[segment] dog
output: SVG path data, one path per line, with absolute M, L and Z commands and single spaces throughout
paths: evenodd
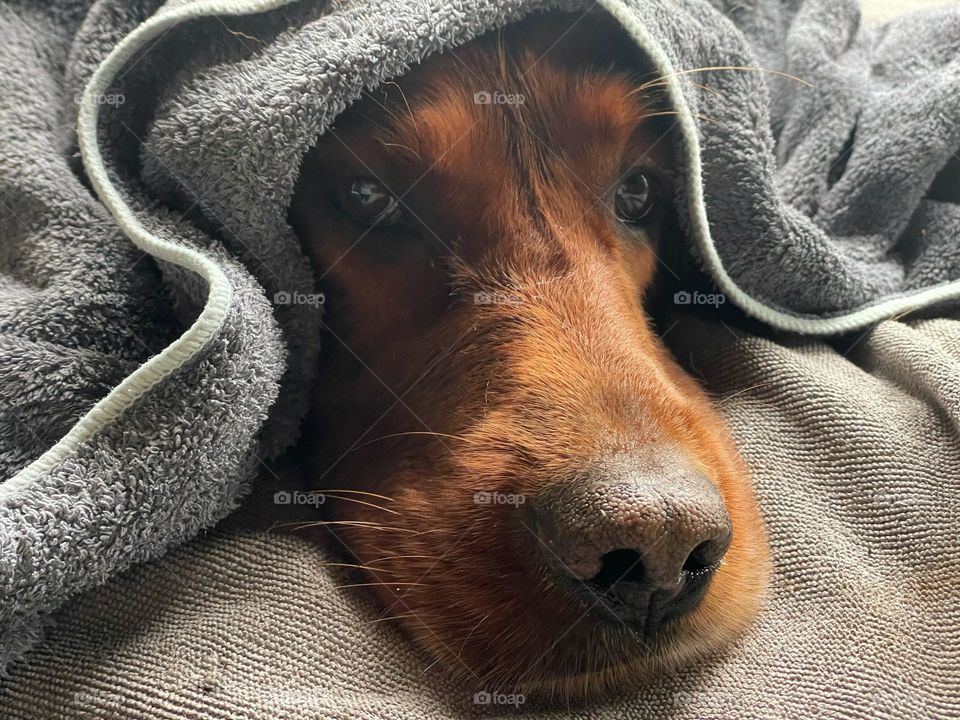
M 769 555 L 764 528 L 743 460 L 711 399 L 670 355 L 647 313 L 665 257 L 679 246 L 673 204 L 677 190 L 674 119 L 646 60 L 609 17 L 540 14 L 431 58 L 348 108 L 305 158 L 289 216 L 326 296 L 323 360 L 300 450 L 309 488 L 325 492 L 328 529 L 348 548 L 380 604 L 431 657 L 476 686 L 579 699 L 623 690 L 652 675 L 715 652 L 733 640 L 757 614 L 767 584 Z

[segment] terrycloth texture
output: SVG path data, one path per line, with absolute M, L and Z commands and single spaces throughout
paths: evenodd
M 0 6 L 0 294 L 0 469 L 7 480 L 0 487 L 0 670 L 32 644 L 50 611 L 129 566 L 161 555 L 234 510 L 262 459 L 294 442 L 318 350 L 319 306 L 294 299 L 314 297 L 313 276 L 285 219 L 301 156 L 350 101 L 423 57 L 542 8 L 587 8 L 577 0 L 358 0 L 305 2 L 251 17 L 231 17 L 278 5 L 270 0 L 120 0 L 3 1 Z M 836 331 L 954 291 L 958 273 L 955 180 L 932 180 L 957 147 L 959 10 L 899 21 L 878 32 L 860 30 L 851 2 L 737 3 L 725 17 L 704 0 L 604 0 L 669 79 L 668 95 L 678 111 L 685 182 L 678 200 L 694 249 L 730 299 L 777 326 Z M 757 65 L 805 76 L 814 87 L 759 70 L 720 70 L 677 76 L 674 70 Z M 939 290 L 898 303 L 878 302 L 925 287 Z M 843 173 L 835 162 L 849 137 L 854 143 Z
M 705 373 L 705 383 L 717 395 L 756 478 L 760 503 L 768 523 L 775 566 L 772 595 L 757 624 L 730 652 L 674 677 L 666 676 L 620 701 L 592 705 L 575 714 L 546 712 L 531 701 L 523 706 L 529 717 L 726 719 L 735 720 L 786 718 L 940 719 L 960 716 L 960 551 L 957 544 L 960 501 L 960 320 L 887 321 L 848 348 L 836 349 L 820 341 L 755 337 L 687 316 L 667 335 L 679 356 Z M 366 596 L 332 588 L 357 579 L 324 566 L 331 556 L 301 539 L 254 530 L 246 516 L 259 507 L 274 509 L 276 521 L 289 520 L 265 490 L 223 528 L 82 598 L 63 613 L 48 639 L 12 677 L 0 699 L 0 716 L 16 720 L 81 717 L 192 720 L 367 718 L 423 720 L 515 715 L 512 708 L 474 708 L 472 690 L 452 684 L 432 660 L 415 652 L 397 630 L 381 621 Z

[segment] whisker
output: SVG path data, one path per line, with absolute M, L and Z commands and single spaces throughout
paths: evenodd
M 313 527 L 337 525 L 351 526 L 388 531 L 404 532 L 417 534 L 421 533 L 408 528 L 402 528 L 382 525 L 377 523 L 366 521 L 320 521 L 296 523 L 290 523 L 290 525 L 297 525 L 299 529 Z
M 322 496 L 334 499 L 347 501 L 363 505 L 372 508 L 384 511 L 395 515 L 399 515 L 402 513 L 368 502 L 353 498 L 335 495 L 325 492 Z
M 413 435 L 423 435 L 447 438 L 453 440 L 457 440 L 471 444 L 478 444 L 461 436 L 443 433 L 428 431 L 409 431 L 407 432 L 395 433 L 382 436 L 375 438 L 360 444 L 352 448 L 350 452 L 354 452 L 358 449 L 383 440 L 392 438 Z
M 650 81 L 642 86 L 631 90 L 626 97 L 640 93 L 647 89 L 652 88 L 666 87 L 668 82 L 664 79 L 659 80 Z M 722 96 L 721 92 L 704 84 L 694 82 L 684 78 L 682 81 L 689 85 L 718 96 Z
M 299 521 L 297 522 L 292 522 L 279 524 L 277 527 L 287 527 L 291 526 L 302 527 L 312 527 L 317 525 L 338 524 L 363 524 L 378 525 L 369 521 Z
M 430 664 L 425 667 L 421 673 L 421 675 L 425 674 L 442 659 L 445 657 L 441 654 L 438 654 L 437 658 L 434 659 Z
M 416 613 L 411 613 L 382 617 L 378 618 L 374 620 L 363 623 L 367 626 L 384 622 L 396 620 L 403 618 L 412 617 L 417 617 Z
M 419 160 L 423 160 L 422 159 L 421 155 L 408 146 L 400 143 L 388 142 L 384 140 L 380 140 L 381 144 L 385 147 L 390 148 L 398 148 L 404 150 L 408 152 Z
M 409 582 L 369 582 L 365 583 L 358 583 L 335 586 L 335 589 L 341 589 L 358 587 L 381 586 L 393 587 L 398 586 L 421 586 L 425 583 Z
M 477 623 L 466 637 L 461 645 L 460 649 L 457 655 L 458 660 L 461 657 L 468 641 L 473 634 L 479 627 L 490 615 L 490 612 Z
M 387 560 L 404 559 L 436 559 L 432 556 L 418 555 L 394 555 L 392 556 L 386 556 L 372 560 L 367 561 L 367 565 L 382 562 Z
M 443 528 L 435 528 L 433 529 L 416 532 L 415 531 L 414 536 L 416 536 L 433 533 L 438 532 L 444 532 Z
M 420 133 L 420 128 L 417 121 L 417 116 L 413 111 L 403 90 L 397 82 L 393 81 L 389 81 L 383 85 L 387 86 L 392 85 L 396 87 L 400 95 L 403 100 L 411 120 L 418 134 Z
M 343 489 L 332 488 L 328 489 L 317 490 L 316 492 L 329 492 L 365 495 L 382 499 L 387 501 L 392 502 L 393 498 L 375 493 L 364 491 L 349 489 Z
M 762 72 L 780 76 L 800 83 L 809 87 L 813 87 L 812 83 L 784 72 L 753 66 L 708 66 L 706 67 L 692 68 L 661 76 L 640 86 L 641 88 L 650 87 L 668 78 L 681 76 L 694 73 L 718 70 L 749 71 Z
M 674 111 L 661 111 L 654 113 L 644 115 L 644 119 L 662 116 L 676 116 L 680 114 Z M 697 113 L 690 113 L 695 117 L 705 122 L 718 123 L 717 119 Z
M 324 567 L 341 567 L 358 569 L 373 572 L 384 572 L 393 573 L 394 571 L 383 569 L 375 569 L 359 564 L 331 562 L 327 563 L 324 563 Z
M 773 381 L 767 381 L 750 386 L 737 391 L 725 397 L 714 401 L 718 404 L 722 404 L 742 394 L 755 389 L 771 385 Z

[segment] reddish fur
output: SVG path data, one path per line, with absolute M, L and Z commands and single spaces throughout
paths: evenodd
M 333 527 L 364 566 L 382 603 L 423 646 L 477 686 L 532 689 L 574 697 L 620 688 L 650 672 L 714 650 L 731 639 L 755 615 L 768 572 L 765 537 L 747 475 L 723 421 L 699 386 L 679 368 L 652 329 L 642 302 L 658 268 L 653 249 L 665 224 L 655 220 L 641 239 L 625 235 L 610 210 L 609 193 L 623 170 L 645 155 L 663 169 L 671 165 L 671 150 L 648 119 L 650 98 L 638 95 L 634 76 L 608 67 L 631 53 L 601 20 L 585 20 L 554 46 L 569 19 L 536 20 L 430 59 L 381 96 L 362 101 L 341 118 L 307 161 L 292 215 L 328 293 L 329 337 L 309 435 L 325 438 L 312 457 L 313 485 L 380 494 L 340 494 L 394 511 L 343 500 L 331 501 L 335 520 L 368 523 Z M 544 569 L 536 541 L 512 506 L 475 505 L 476 490 L 534 495 L 609 455 L 654 453 L 668 443 L 680 444 L 720 489 L 733 522 L 733 543 L 699 608 L 678 622 L 648 654 L 621 627 L 600 623 Z M 402 199 L 426 225 L 408 239 L 364 232 L 328 210 L 322 199 L 330 187 L 355 175 L 377 176 Z M 494 89 L 526 95 L 520 107 L 476 105 L 473 92 Z M 518 301 L 505 304 L 474 304 L 473 294 L 482 291 L 501 293 Z

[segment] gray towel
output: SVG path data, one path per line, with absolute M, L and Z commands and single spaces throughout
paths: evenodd
M 317 354 L 320 310 L 311 273 L 285 218 L 303 153 L 353 99 L 425 57 L 540 9 L 586 9 L 591 3 L 508 0 L 356 0 L 285 3 L 278 0 L 106 0 L 2 1 L 0 5 L 0 468 L 6 480 L 0 485 L 0 669 L 34 644 L 47 617 L 70 598 L 143 561 L 160 556 L 236 509 L 260 463 L 295 442 Z M 896 21 L 877 31 L 862 29 L 851 2 L 737 3 L 724 12 L 703 0 L 603 1 L 597 4 L 617 16 L 668 80 L 667 93 L 679 114 L 682 183 L 678 201 L 693 253 L 730 300 L 777 328 L 834 333 L 959 294 L 956 187 L 947 159 L 958 148 L 960 10 L 953 9 Z
M 736 645 L 717 657 L 643 685 L 619 699 L 549 712 L 531 698 L 519 705 L 525 718 L 722 720 L 912 720 L 960 718 L 960 550 L 956 541 L 960 512 L 960 320 L 889 321 L 838 349 L 814 339 L 766 339 L 687 315 L 666 335 L 673 348 L 716 396 L 752 469 L 773 547 L 773 588 L 758 621 Z M 475 717 L 518 717 L 514 705 L 474 705 L 474 689 L 451 684 L 441 663 L 418 653 L 360 589 L 336 590 L 359 579 L 327 563 L 336 557 L 298 535 L 264 531 L 274 522 L 291 522 L 290 505 L 273 506 L 270 487 L 260 487 L 249 503 L 214 532 L 71 603 L 45 643 L 15 673 L 0 696 L 0 717 L 21 720 L 76 718 L 163 720 L 446 720 Z

